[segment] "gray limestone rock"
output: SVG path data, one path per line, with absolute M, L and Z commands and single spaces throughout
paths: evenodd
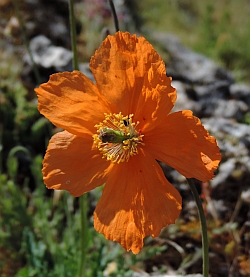
M 233 120 L 222 118 L 211 117 L 207 119 L 202 119 L 202 122 L 205 128 L 209 130 L 211 134 L 215 136 L 218 142 L 220 148 L 223 154 L 226 159 L 232 158 L 234 157 L 238 159 L 238 160 L 245 156 L 249 156 L 250 152 L 250 125 L 238 123 Z
M 57 71 L 64 71 L 71 70 L 72 68 L 72 52 L 62 47 L 58 46 L 54 46 L 50 40 L 44 36 L 40 35 L 35 37 L 30 41 L 30 47 L 34 62 L 40 67 L 43 68 L 54 68 L 56 72 Z M 25 55 L 25 59 L 31 67 L 32 63 L 29 55 Z
M 216 63 L 203 55 L 194 52 L 182 45 L 178 38 L 173 35 L 164 33 L 152 32 L 151 37 L 155 40 L 160 43 L 161 47 L 167 51 L 170 57 L 170 61 L 168 63 L 168 75 L 173 77 L 173 79 L 178 80 L 182 80 L 188 83 L 195 84 L 205 85 L 212 84 L 218 81 L 225 81 L 229 85 L 234 82 L 234 80 L 231 74 L 223 68 L 219 67 Z
M 232 118 L 236 120 L 237 121 L 241 121 L 244 119 L 244 115 L 249 111 L 248 107 L 243 101 L 232 99 L 212 99 L 209 101 L 207 100 L 200 103 L 202 107 L 202 113 L 199 115 L 202 117 L 217 117 Z
M 238 84 L 232 84 L 229 89 L 230 95 L 235 99 L 236 99 L 244 101 L 248 106 L 250 110 L 250 86 L 249 86 L 245 84 L 240 84 L 236 83 Z

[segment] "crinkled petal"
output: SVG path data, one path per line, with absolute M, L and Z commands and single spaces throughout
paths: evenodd
M 81 136 L 87 135 L 92 135 L 97 129 L 93 126 L 104 119 L 104 113 L 109 111 L 108 105 L 100 94 L 97 88 L 90 79 L 88 79 L 85 75 L 78 71 L 68 72 L 58 73 L 51 75 L 49 81 L 43 84 L 38 88 L 35 89 L 38 96 L 38 108 L 41 114 L 48 118 L 53 124 L 66 130 L 73 134 Z
M 94 215 L 94 226 L 97 231 L 105 235 L 107 239 L 119 242 L 128 252 L 131 249 L 134 254 L 138 253 L 143 246 L 143 241 L 144 237 L 149 235 L 153 237 L 158 236 L 162 228 L 167 225 L 174 223 L 180 212 L 181 208 L 181 198 L 178 192 L 166 179 L 160 167 L 150 154 L 140 150 L 139 154 L 130 158 L 129 162 L 121 163 L 114 166 L 109 176 L 104 189 L 103 194 L 97 205 Z
M 168 115 L 163 124 L 145 134 L 143 141 L 144 141 L 146 150 L 150 152 L 156 159 L 164 162 L 178 171 L 187 178 L 195 178 L 204 182 L 212 179 L 214 175 L 214 171 L 218 166 L 221 159 L 221 154 L 214 137 L 210 136 L 207 130 L 202 125 L 199 119 L 191 114 L 193 113 L 188 110 L 183 110 L 185 111 L 178 112 Z
M 96 85 L 110 104 L 113 112 L 119 113 L 120 112 L 125 116 L 130 114 L 134 114 L 134 120 L 142 122 L 139 128 L 149 130 L 153 126 L 159 124 L 163 119 L 162 114 L 168 114 L 171 110 L 176 99 L 176 90 L 170 85 L 171 79 L 166 76 L 166 70 L 164 62 L 154 49 L 152 45 L 142 37 L 136 38 L 135 34 L 131 36 L 128 32 L 125 33 L 119 32 L 112 36 L 108 36 L 91 59 L 90 66 L 96 81 Z
M 53 135 L 50 141 L 44 158 L 42 171 L 44 178 L 44 182 L 48 188 L 52 189 L 67 190 L 74 196 L 79 196 L 95 188 L 104 184 L 112 164 L 103 159 L 100 153 L 100 151 L 92 147 L 93 143 L 92 137 L 86 138 L 79 137 L 65 131 Z

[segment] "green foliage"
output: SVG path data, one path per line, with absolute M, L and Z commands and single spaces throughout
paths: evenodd
M 244 121 L 243 123 L 250 125 L 250 112 L 249 112 L 245 114 Z
M 218 62 L 232 71 L 238 81 L 244 81 L 249 83 L 250 75 L 249 65 L 250 59 L 250 19 L 249 15 L 250 9 L 249 2 L 246 0 L 236 1 L 238 0 L 224 0 L 216 1 L 210 0 L 206 1 L 188 0 L 168 0 L 164 1 L 158 0 L 148 0 L 140 2 L 140 5 L 146 28 L 150 28 L 152 32 L 157 31 L 169 32 L 178 36 L 184 44 L 197 51 L 210 57 Z
M 18 162 L 15 158 L 15 153 L 22 151 L 28 153 L 26 148 L 20 147 L 15 147 L 10 152 L 8 160 L 9 167 L 9 177 L 4 174 L 0 174 L 0 212 L 0 252 L 7 249 L 11 254 L 7 257 L 2 257 L 0 265 L 0 270 L 7 267 L 11 260 L 20 266 L 16 268 L 16 277 L 29 277 L 36 276 L 40 277 L 75 276 L 77 274 L 80 251 L 79 236 L 80 238 L 80 213 L 78 207 L 78 199 L 75 199 L 66 192 L 59 192 L 59 201 L 56 201 L 56 195 L 47 195 L 47 190 L 42 182 L 41 167 L 42 158 L 40 155 L 33 158 L 31 166 L 32 173 L 36 178 L 36 189 L 32 192 L 26 182 L 21 187 L 14 182 L 17 172 Z M 88 264 L 87 271 L 87 277 L 98 276 L 105 276 L 103 272 L 109 272 L 109 276 L 114 276 L 128 277 L 132 275 L 131 267 L 141 260 L 161 252 L 166 248 L 152 247 L 146 254 L 143 252 L 136 257 L 132 254 L 128 253 L 118 244 L 106 240 L 103 235 L 97 233 L 93 228 L 91 221 L 89 219 L 89 251 L 87 255 Z M 91 193 L 91 200 L 99 198 L 99 190 Z
M 52 130 L 50 123 L 42 118 L 37 109 L 37 105 L 35 101 L 28 101 L 29 98 L 33 99 L 35 95 L 34 91 L 30 92 L 25 88 L 20 79 L 21 65 L 14 55 L 9 53 L 1 56 L 2 60 L 0 64 L 0 137 L 0 141 L 4 147 L 4 151 L 9 151 L 14 145 L 29 145 L 29 147 L 36 148 L 40 151 L 45 148 L 45 143 L 41 146 L 40 146 L 45 137 L 50 138 Z
M 200 24 L 199 32 L 203 39 L 199 41 L 194 48 L 215 59 L 223 64 L 227 68 L 236 72 L 241 68 L 241 69 L 245 70 L 245 74 L 248 74 L 248 67 L 250 60 L 250 46 L 249 37 L 250 33 L 249 29 L 250 25 L 250 19 L 246 17 L 243 22 L 238 23 L 243 25 L 237 27 L 234 25 L 236 24 L 235 17 L 245 11 L 240 11 L 240 6 L 235 6 L 235 1 L 229 1 L 228 6 L 224 5 L 222 9 L 218 15 L 218 5 L 211 2 L 207 5 Z M 242 79 L 243 75 L 238 77 Z M 233 10 L 234 6 L 237 10 Z

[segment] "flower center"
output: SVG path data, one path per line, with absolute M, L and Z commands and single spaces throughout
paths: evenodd
M 104 113 L 105 117 L 104 121 L 94 126 L 97 128 L 97 134 L 93 135 L 94 142 L 97 147 L 102 153 L 105 158 L 114 162 L 114 163 L 127 162 L 131 156 L 138 154 L 138 149 L 136 148 L 140 145 L 144 145 L 142 141 L 143 136 L 136 128 L 140 122 L 134 123 L 132 121 L 133 113 L 128 116 L 123 116 L 121 113 L 117 114 L 108 114 Z

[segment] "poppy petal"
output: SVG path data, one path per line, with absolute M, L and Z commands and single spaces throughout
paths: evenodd
M 94 215 L 94 226 L 97 231 L 104 234 L 107 239 L 119 242 L 128 252 L 131 249 L 134 254 L 138 253 L 143 246 L 143 238 L 150 235 L 154 237 L 158 235 L 164 226 L 174 223 L 180 212 L 181 208 L 181 198 L 178 192 L 166 179 L 160 167 L 150 154 L 140 150 L 139 154 L 130 158 L 129 162 L 117 164 L 110 173 L 104 189 L 103 194 L 97 205 Z
M 143 139 L 146 148 L 154 157 L 156 159 L 164 162 L 178 171 L 187 178 L 195 178 L 204 182 L 213 178 L 214 174 L 214 170 L 218 167 L 221 157 L 220 151 L 217 145 L 215 138 L 209 135 L 208 131 L 202 126 L 201 122 L 197 117 L 193 116 L 191 111 L 185 110 L 168 115 L 164 123 L 147 133 L 145 135 Z
M 44 158 L 42 171 L 44 178 L 44 182 L 48 188 L 52 189 L 67 190 L 74 196 L 79 196 L 105 183 L 109 170 L 112 165 L 110 163 L 103 159 L 98 150 L 92 147 L 93 143 L 92 137 L 86 138 L 79 137 L 71 134 L 66 131 L 64 131 L 54 135 L 50 141 Z
M 68 72 L 58 73 L 51 75 L 49 81 L 43 84 L 38 88 L 35 89 L 38 96 L 38 108 L 41 114 L 48 118 L 53 124 L 66 130 L 75 135 L 84 136 L 85 134 L 92 135 L 97 129 L 93 126 L 104 119 L 104 113 L 109 111 L 107 104 L 100 94 L 98 90 L 91 80 L 86 77 L 85 75 L 78 71 Z
M 96 81 L 96 85 L 110 104 L 113 112 L 117 113 L 121 112 L 125 116 L 134 114 L 134 119 L 141 122 L 142 128 L 150 128 L 155 124 L 159 124 L 162 118 L 163 110 L 166 115 L 171 111 L 176 100 L 176 90 L 170 85 L 171 79 L 166 76 L 166 68 L 162 59 L 154 49 L 152 45 L 143 37 L 137 37 L 128 33 L 117 32 L 114 36 L 108 36 L 91 59 L 90 66 Z

